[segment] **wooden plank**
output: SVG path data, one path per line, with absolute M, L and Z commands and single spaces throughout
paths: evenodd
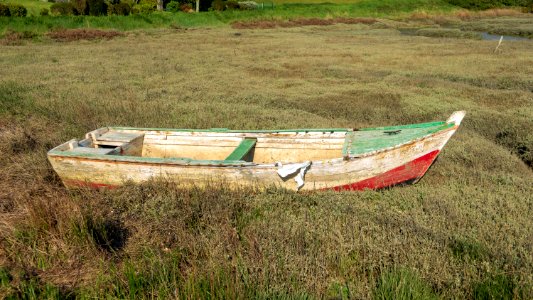
M 448 124 L 441 122 L 435 122 L 432 127 L 430 126 L 416 127 L 399 126 L 395 127 L 382 127 L 375 130 L 356 131 L 348 133 L 344 144 L 343 155 L 344 157 L 361 155 L 375 151 L 380 151 L 407 143 L 414 142 L 424 137 L 435 133 L 439 131 L 451 128 L 454 124 Z
M 115 148 L 97 148 L 79 147 L 75 147 L 75 148 L 64 151 L 73 154 L 88 154 L 103 155 L 107 155 L 115 151 Z
M 253 149 L 256 144 L 257 140 L 255 139 L 250 138 L 246 138 L 241 141 L 241 142 L 228 157 L 225 158 L 225 160 L 241 160 Z
M 128 133 L 122 132 L 110 131 L 96 138 L 98 142 L 104 141 L 128 143 L 139 137 L 143 135 L 144 134 L 134 133 Z

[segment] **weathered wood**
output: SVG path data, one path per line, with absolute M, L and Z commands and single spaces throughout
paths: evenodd
M 315 132 L 268 132 L 206 132 L 132 129 L 116 128 L 93 131 L 89 138 L 78 142 L 78 147 L 71 149 L 72 140 L 53 149 L 48 154 L 51 164 L 67 186 L 88 185 L 96 187 L 121 185 L 127 181 L 141 182 L 158 177 L 185 184 L 203 185 L 212 182 L 222 182 L 232 185 L 276 185 L 287 188 L 295 188 L 295 183 L 289 178 L 282 179 L 277 173 L 277 169 L 287 164 L 310 161 L 311 165 L 305 175 L 305 190 L 330 188 L 347 189 L 380 188 L 407 181 L 416 181 L 422 177 L 443 147 L 456 130 L 464 116 L 464 112 L 456 112 L 445 122 L 428 123 L 395 127 L 367 129 L 355 132 L 350 131 L 325 133 Z M 91 142 L 94 138 L 102 141 L 102 136 L 107 134 L 107 142 L 119 142 L 121 138 L 111 138 L 115 132 L 137 134 L 137 138 L 131 139 L 120 146 L 121 153 L 94 153 Z M 241 140 L 249 136 L 257 139 L 250 162 L 239 161 L 237 155 L 231 155 Z M 402 130 L 395 135 L 384 134 L 391 130 Z M 201 143 L 202 139 L 208 139 L 212 145 Z M 389 139 L 384 142 L 375 139 Z
M 72 154 L 88 154 L 101 155 L 105 155 L 110 154 L 115 151 L 116 148 L 95 148 L 81 147 L 77 147 L 66 151 Z
M 144 134 L 136 133 L 129 133 L 113 131 L 109 131 L 97 137 L 97 141 L 100 142 L 104 142 L 108 141 L 119 142 L 128 143 L 142 136 L 144 136 Z

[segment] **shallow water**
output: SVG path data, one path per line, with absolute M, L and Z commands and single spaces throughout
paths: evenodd
M 479 32 L 483 40 L 498 40 L 500 39 L 502 35 L 488 34 L 490 33 L 484 32 Z M 515 41 L 530 40 L 529 38 L 523 37 L 511 36 L 507 35 L 503 35 L 503 40 L 510 41 Z
M 498 40 L 500 39 L 502 35 L 495 34 L 491 34 L 487 32 L 474 32 L 479 34 L 480 38 L 483 40 Z M 531 40 L 530 38 L 524 37 L 505 35 L 503 35 L 503 40 L 506 41 L 518 41 Z M 424 36 L 422 35 L 418 35 L 417 32 L 418 28 L 416 29 L 399 29 L 401 35 L 416 36 Z M 433 38 L 441 38 L 437 36 L 436 36 Z M 430 36 L 425 36 L 428 37 L 432 37 Z

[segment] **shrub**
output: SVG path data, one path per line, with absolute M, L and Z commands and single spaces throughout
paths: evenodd
M 149 4 L 136 4 L 132 9 L 132 13 L 136 13 L 147 14 L 155 11 L 157 9 Z
M 127 3 L 118 3 L 116 4 L 110 4 L 108 7 L 108 15 L 121 15 L 126 16 L 130 14 L 132 9 L 131 10 L 131 6 Z
M 139 4 L 144 5 L 147 7 L 149 6 L 152 10 L 153 11 L 157 10 L 158 0 L 140 0 Z
M 135 9 L 136 13 L 150 13 L 156 10 L 157 8 L 157 0 L 141 0 L 139 3 L 134 6 L 134 11 Z
M 88 15 L 95 16 L 107 15 L 107 5 L 105 1 L 103 0 L 87 0 L 88 11 Z
M 75 8 L 72 4 L 73 3 L 62 3 L 58 2 L 53 4 L 50 8 L 51 13 L 54 15 L 60 15 L 65 16 L 74 15 L 78 14 Z
M 225 4 L 223 0 L 214 0 L 211 5 L 211 10 L 218 11 L 223 11 L 225 7 Z
M 228 10 L 232 10 L 239 9 L 240 7 L 238 2 L 234 0 L 229 0 L 225 2 L 225 8 Z
M 24 6 L 17 4 L 10 4 L 9 7 L 10 13 L 12 17 L 25 17 L 27 14 L 27 10 Z
M 253 1 L 240 1 L 242 2 L 238 2 L 239 6 L 241 10 L 252 10 L 257 9 L 258 5 L 257 2 Z
M 74 7 L 76 16 L 77 15 L 87 15 L 88 13 L 88 5 L 86 0 L 72 0 L 68 2 Z
M 180 10 L 184 12 L 189 12 L 193 10 L 192 4 L 188 3 L 185 3 L 180 5 Z
M 1 16 L 5 16 L 7 17 L 11 16 L 10 12 L 9 7 L 0 3 L 0 18 Z
M 181 4 L 179 2 L 175 1 L 171 1 L 171 2 L 167 4 L 166 9 L 166 11 L 173 12 L 177 12 L 181 10 L 180 7 Z
M 40 11 L 40 15 L 43 16 L 48 16 L 49 14 L 49 10 L 46 8 L 42 8 Z

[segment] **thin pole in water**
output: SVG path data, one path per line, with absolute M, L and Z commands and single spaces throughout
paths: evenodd
M 494 53 L 496 53 L 501 44 L 503 40 L 503 34 L 500 38 L 499 42 L 494 51 Z

